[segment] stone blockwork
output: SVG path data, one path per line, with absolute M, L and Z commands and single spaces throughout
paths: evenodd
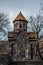
M 14 24 L 14 31 L 13 32 L 11 31 L 11 32 L 8 32 L 8 41 L 0 41 L 0 63 L 2 63 L 2 64 L 7 65 L 9 64 L 9 65 L 15 65 L 16 62 L 17 65 L 36 65 L 36 64 L 38 65 L 39 64 L 39 65 L 42 65 L 42 61 L 41 62 L 39 61 L 38 60 L 43 59 L 43 44 L 42 44 L 43 43 L 43 39 L 41 38 L 37 40 L 37 36 L 35 32 L 27 32 L 27 23 L 29 22 L 25 18 L 22 14 L 21 12 L 18 14 L 18 16 L 15 18 L 15 20 L 13 21 L 13 24 Z M 40 46 L 41 46 L 42 52 L 41 53 L 42 53 L 42 55 L 40 54 L 39 50 L 40 50 Z M 38 45 L 38 48 L 37 48 L 37 45 Z M 36 62 L 37 60 L 38 62 Z M 38 43 L 39 43 L 39 46 Z M 13 62 L 13 61 L 15 61 Z M 38 42 L 37 42 L 38 41 Z M 32 60 L 32 61 L 31 61 Z M 40 62 L 40 63 L 39 63 Z M 14 64 L 13 64 L 14 63 Z

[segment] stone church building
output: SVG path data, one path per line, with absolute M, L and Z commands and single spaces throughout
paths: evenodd
M 13 61 L 21 61 L 34 60 L 40 60 L 40 58 L 37 48 L 37 36 L 35 32 L 27 32 L 27 26 L 28 22 L 21 12 L 20 12 L 14 20 L 13 22 L 14 26 L 14 31 L 13 32 L 11 31 L 8 32 L 8 41 L 0 41 L 0 62 L 4 60 L 5 61 L 7 62 L 10 61 L 11 58 Z M 41 39 L 38 40 L 40 40 L 39 42 L 40 44 Z M 8 59 L 8 60 L 7 61 L 7 59 Z

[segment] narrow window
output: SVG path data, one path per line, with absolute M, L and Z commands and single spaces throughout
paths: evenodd
M 23 27 L 25 30 L 26 26 L 25 23 L 23 23 Z
M 20 23 L 20 28 L 22 28 L 22 25 Z

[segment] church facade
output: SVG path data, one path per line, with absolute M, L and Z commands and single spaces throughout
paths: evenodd
M 13 31 L 9 32 L 8 33 L 8 41 L 0 41 L 0 58 L 2 59 L 5 59 L 5 60 L 6 61 L 8 62 L 8 60 L 7 60 L 4 58 L 7 58 L 7 59 L 10 58 L 9 61 L 10 62 L 10 59 L 11 59 L 14 61 L 22 61 L 35 60 L 40 60 L 40 54 L 37 49 L 37 36 L 35 32 L 27 32 L 27 26 L 28 22 L 25 18 L 21 12 L 20 12 L 14 20 L 13 22 L 14 26 L 14 31 L 12 32 Z M 40 42 L 39 41 L 39 43 L 40 43 Z M 43 54 L 42 53 L 42 55 L 43 55 Z M 0 59 L 0 61 L 1 61 L 1 60 Z M 2 58 L 2 57 L 3 57 L 3 58 Z
M 12 42 L 14 45 L 13 46 L 14 47 L 14 52 L 13 53 L 15 53 L 13 54 L 13 60 L 17 60 L 18 61 L 19 60 L 20 61 L 20 58 L 21 60 L 26 60 L 26 59 L 33 59 L 33 56 L 36 52 L 35 52 L 36 47 L 35 46 L 36 45 L 36 35 L 35 32 L 27 32 L 27 24 L 28 24 L 28 22 L 22 14 L 21 12 L 17 16 L 13 22 L 14 23 L 14 31 L 13 32 L 10 32 L 8 33 L 8 39 L 10 42 L 11 40 L 14 41 L 15 38 L 15 42 Z M 33 46 L 32 49 L 30 47 Z M 31 51 L 33 51 L 31 52 Z M 30 52 L 31 52 L 31 53 Z M 33 53 L 32 52 L 33 52 Z M 33 54 L 33 55 L 32 54 Z M 32 56 L 31 56 L 32 55 Z

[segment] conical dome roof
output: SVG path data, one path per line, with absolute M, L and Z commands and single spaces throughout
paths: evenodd
M 14 20 L 13 23 L 16 21 L 18 21 L 22 20 L 27 22 L 27 21 L 23 15 L 22 16 L 21 10 L 20 12 Z

